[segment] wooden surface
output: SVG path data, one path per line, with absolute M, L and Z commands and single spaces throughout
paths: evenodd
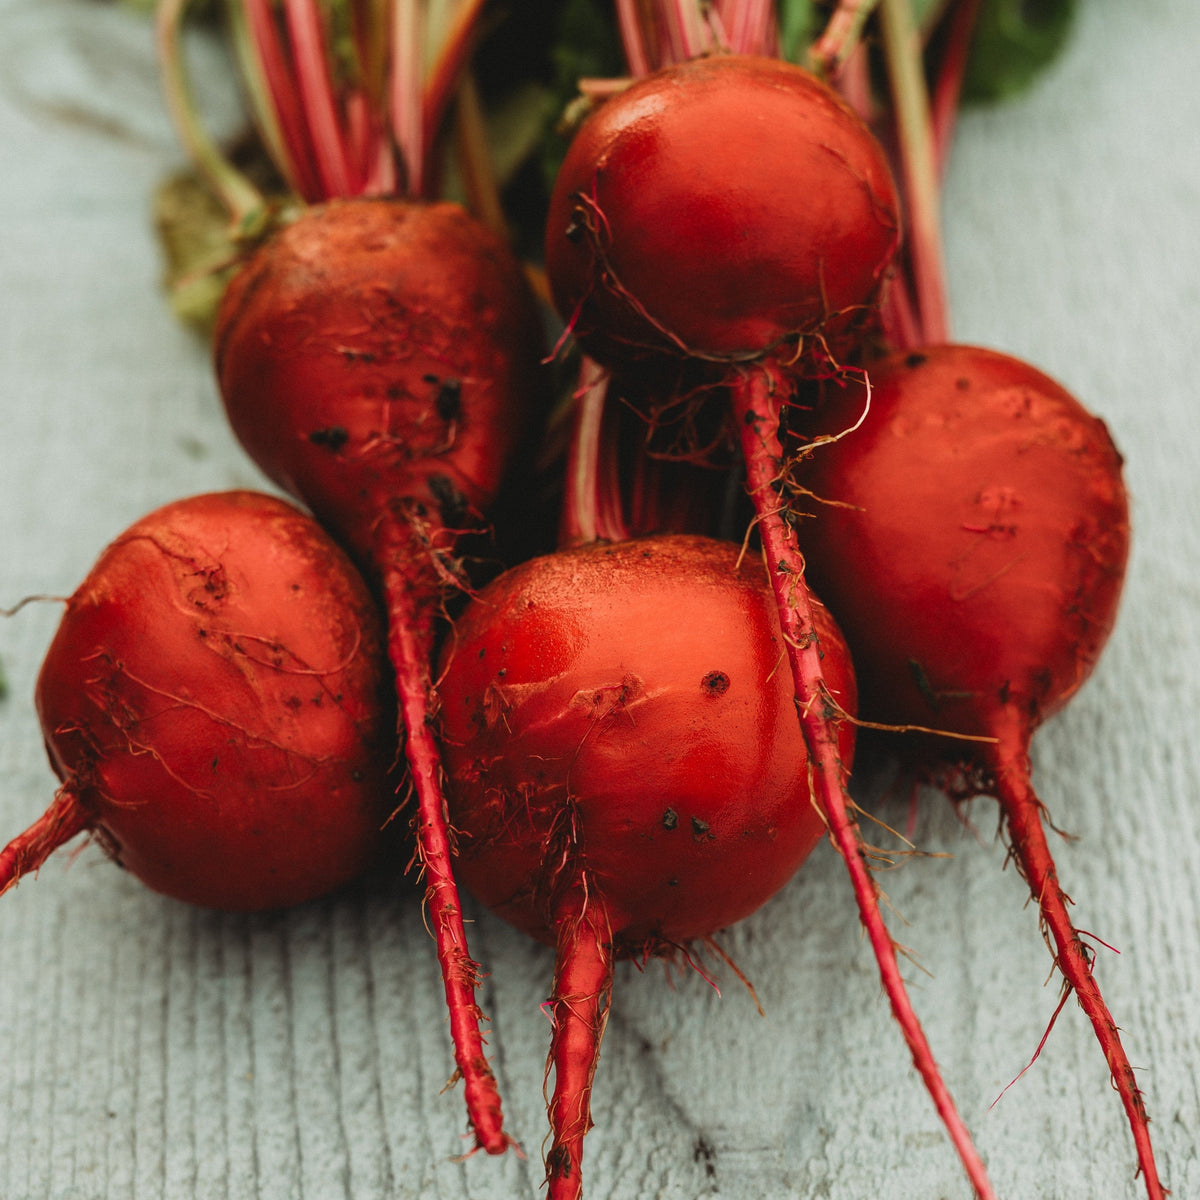
M 1122 951 L 1102 954 L 1096 968 L 1146 1092 L 1163 1174 L 1178 1200 L 1200 1195 L 1200 544 L 1200 388 L 1195 350 L 1200 314 L 1200 7 L 1191 0 L 1091 0 L 1062 65 L 1024 100 L 963 120 L 945 202 L 956 336 L 1019 354 L 1057 376 L 1107 420 L 1127 457 L 1136 545 L 1120 624 L 1095 679 L 1035 743 L 1036 780 L 1058 824 L 1079 836 L 1058 853 L 1079 924 Z M 193 910 L 150 894 L 92 848 L 61 855 L 0 901 L 0 1199 L 5 1200 L 409 1200 L 525 1200 L 538 1194 L 549 954 L 478 912 L 472 946 L 490 974 L 482 995 L 510 1127 L 527 1156 L 456 1158 L 466 1147 L 459 1095 L 441 1090 L 451 1069 L 432 945 L 406 880 L 374 879 L 338 897 L 284 914 L 246 918 Z M 192 492 L 263 483 L 224 428 L 203 346 L 176 325 L 157 289 L 160 264 L 148 217 L 151 189 L 180 156 L 162 112 L 144 22 L 80 0 L 0 0 L 0 602 L 72 591 L 106 542 L 151 507 Z M 765 1020 L 726 971 L 722 997 L 699 978 L 622 968 L 597 1085 L 587 1164 L 590 1200 L 961 1198 L 969 1192 L 888 1015 L 837 858 L 825 846 L 777 899 L 723 942 L 759 990 Z M 1013 1200 L 1125 1200 L 1139 1195 L 1125 1122 L 1083 1015 L 1069 1005 L 1038 1062 L 994 1108 L 988 1107 L 1034 1052 L 1056 1000 L 1035 918 L 997 840 L 994 805 L 977 801 L 965 826 L 942 799 L 922 795 L 915 838 L 942 857 L 912 860 L 886 877 L 900 936 L 930 973 L 908 972 L 921 1018 L 1002 1195 Z M 14 835 L 42 810 L 54 788 L 32 708 L 32 686 L 59 609 L 39 603 L 0 623 L 0 657 L 10 693 L 0 706 L 0 836 Z M 907 795 L 882 770 L 861 781 L 861 795 L 895 825 L 908 819 Z

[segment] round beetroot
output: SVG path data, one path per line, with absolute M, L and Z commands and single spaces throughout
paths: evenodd
M 617 368 L 649 355 L 732 361 L 755 359 L 773 351 L 793 360 L 810 337 L 836 341 L 860 323 L 875 301 L 900 236 L 896 193 L 884 152 L 857 116 L 833 91 L 807 72 L 780 59 L 718 54 L 663 69 L 602 104 L 584 123 L 573 140 L 552 191 L 546 234 L 546 267 L 557 307 L 590 355 Z
M 1021 360 L 976 346 L 940 345 L 898 355 L 870 367 L 870 409 L 853 429 L 867 397 L 863 387 L 853 386 L 819 418 L 826 432 L 851 429 L 836 441 L 812 448 L 796 479 L 813 494 L 815 517 L 798 525 L 811 576 L 843 623 L 862 677 L 865 714 L 880 722 L 943 732 L 907 748 L 945 779 L 944 758 L 955 764 L 947 779 L 954 791 L 982 792 L 998 799 L 1014 860 L 1030 888 L 1069 995 L 1073 991 L 1091 1023 L 1127 1112 L 1148 1197 L 1164 1197 L 1153 1154 L 1145 1106 L 1117 1027 L 1094 976 L 1094 951 L 1073 923 L 1044 828 L 1044 809 L 1030 781 L 1029 741 L 1035 729 L 1072 697 L 1090 674 L 1115 622 L 1129 550 L 1129 514 L 1120 456 L 1104 424 L 1055 381 Z
M 790 878 L 826 829 L 813 800 L 809 760 L 798 722 L 772 593 L 760 559 L 739 560 L 738 546 L 686 535 L 666 535 L 615 544 L 595 544 L 529 561 L 493 581 L 465 611 L 443 656 L 444 754 L 461 879 L 487 906 L 532 936 L 558 947 L 555 993 L 553 1144 L 547 1161 L 552 1200 L 576 1196 L 589 1090 L 611 986 L 613 958 L 668 955 L 754 912 Z M 840 635 L 825 609 L 816 608 L 830 694 L 848 713 L 855 708 L 855 678 Z M 840 722 L 838 752 L 847 772 L 853 753 L 854 725 Z
M 379 565 L 385 514 L 424 505 L 433 524 L 457 531 L 491 504 L 543 390 L 541 320 L 517 261 L 498 239 L 456 204 L 360 198 L 314 206 L 262 243 L 234 277 L 221 304 L 215 334 L 216 373 L 229 419 L 241 443 L 270 478 L 306 503 L 366 564 Z
M 381 831 L 396 801 L 387 770 L 394 757 L 394 719 L 379 610 L 349 560 L 310 517 L 277 499 L 248 491 L 199 496 L 167 505 L 140 520 L 108 546 L 68 604 L 39 675 L 35 698 L 51 763 L 64 785 L 44 818 L 0 852 L 0 890 L 35 868 L 62 842 L 86 829 L 123 866 L 152 888 L 182 901 L 225 909 L 252 910 L 298 904 L 344 884 L 367 867 L 381 846 Z
M 810 453 L 798 476 L 819 502 L 813 520 L 801 524 L 801 538 L 812 581 L 843 622 L 862 674 L 864 715 L 892 723 L 932 726 L 962 734 L 991 735 L 1002 712 L 1013 713 L 1027 734 L 1068 700 L 1092 671 L 1115 621 L 1129 548 L 1129 515 L 1120 457 L 1105 426 L 1052 378 L 1012 356 L 972 346 L 938 346 L 894 356 L 870 367 L 870 407 L 859 429 Z M 821 420 L 829 432 L 856 420 L 866 394 L 855 382 Z M 971 753 L 961 740 L 944 746 L 953 757 Z

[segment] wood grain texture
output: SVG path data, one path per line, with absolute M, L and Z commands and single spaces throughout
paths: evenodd
M 1124 452 L 1134 504 L 1134 554 L 1120 624 L 1094 680 L 1034 742 L 1036 781 L 1058 825 L 1079 836 L 1058 851 L 1079 924 L 1122 951 L 1101 954 L 1096 970 L 1143 1083 L 1164 1178 L 1177 1198 L 1200 1196 L 1200 491 L 1195 332 L 1200 315 L 1199 7 L 1192 0 L 1094 1 L 1084 7 L 1069 55 L 1028 97 L 963 119 L 946 194 L 946 227 L 955 336 L 1024 356 L 1062 381 L 1107 420 Z M 539 1194 L 550 954 L 473 909 L 496 1071 L 523 1156 L 468 1157 L 460 1097 L 442 1089 L 452 1069 L 433 951 L 410 884 L 378 876 L 336 897 L 286 913 L 248 918 L 191 910 L 148 893 L 90 848 L 61 854 L 0 901 L 0 1200 L 529 1200 Z M 72 590 L 109 539 L 153 506 L 195 491 L 263 484 L 224 426 L 204 345 L 176 325 L 158 291 L 159 260 L 148 218 L 152 187 L 181 158 L 158 101 L 149 35 L 141 19 L 80 0 L 0 0 L 0 429 L 0 603 Z M 587 1160 L 590 1200 L 960 1199 L 968 1190 L 889 1017 L 839 863 L 824 846 L 784 892 L 723 942 L 759 991 L 765 1019 L 725 971 L 722 997 L 698 977 L 621 966 L 596 1089 Z M 1002 1195 L 1018 1200 L 1136 1200 L 1125 1122 L 1083 1015 L 1068 1005 L 1038 1063 L 992 1108 L 988 1107 L 1032 1055 L 1056 1001 L 1034 915 L 996 837 L 995 806 L 980 800 L 960 815 L 929 792 L 920 796 L 915 840 L 938 857 L 911 859 L 885 877 L 899 935 L 930 973 L 908 972 L 921 1018 Z M 0 706 L 0 836 L 11 836 L 41 812 L 53 789 L 31 704 L 33 682 L 59 611 L 45 602 L 0 622 L 0 658 L 10 691 Z M 863 773 L 857 790 L 891 825 L 908 820 L 908 794 L 883 767 Z

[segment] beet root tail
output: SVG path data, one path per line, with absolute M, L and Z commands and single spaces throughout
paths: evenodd
M 1068 898 L 1059 883 L 1056 867 L 1046 839 L 1041 803 L 1031 785 L 1027 732 L 1016 717 L 989 752 L 994 779 L 994 793 L 1001 806 L 1013 856 L 1039 908 L 1041 924 L 1053 942 L 1057 966 L 1092 1025 L 1107 1062 L 1114 1085 L 1122 1101 L 1132 1132 L 1140 1169 L 1149 1200 L 1163 1200 L 1167 1193 L 1159 1179 L 1149 1133 L 1149 1120 L 1143 1098 L 1114 1021 L 1093 974 L 1093 953 L 1068 915 Z
M 548 1105 L 553 1143 L 546 1157 L 547 1200 L 578 1200 L 582 1195 L 582 1157 L 584 1137 L 591 1127 L 590 1097 L 600 1046 L 609 1011 L 613 976 L 612 929 L 603 901 L 574 891 L 559 908 L 557 958 L 553 994 L 550 1005 L 554 1028 L 547 1072 L 554 1067 L 554 1089 Z
M 846 771 L 840 757 L 837 736 L 839 712 L 824 683 L 820 649 L 795 532 L 782 516 L 785 502 L 778 489 L 785 467 L 779 433 L 782 382 L 768 366 L 749 371 L 731 390 L 732 416 L 740 439 L 747 473 L 747 489 L 753 501 L 794 683 L 798 713 L 810 757 L 816 797 L 834 843 L 847 867 L 862 922 L 874 951 L 885 992 L 921 1076 L 979 1200 L 996 1200 L 986 1169 L 944 1081 L 908 994 L 898 965 L 896 949 L 880 911 L 878 890 L 867 863 L 865 848 L 846 788 Z
M 89 816 L 77 792 L 70 785 L 64 785 L 56 794 L 50 806 L 31 826 L 0 849 L 0 896 L 16 885 L 23 876 L 37 870 L 55 850 L 89 827 Z
M 458 1076 L 463 1080 L 467 1112 L 478 1147 L 490 1154 L 502 1154 L 511 1142 L 503 1130 L 502 1108 L 496 1082 L 485 1053 L 480 1021 L 484 1019 L 475 999 L 480 967 L 469 955 L 459 894 L 451 863 L 452 855 L 440 753 L 433 732 L 436 707 L 431 671 L 434 620 L 433 605 L 406 575 L 403 563 L 389 559 L 381 574 L 389 611 L 389 654 L 395 674 L 404 747 L 417 804 L 415 823 L 418 855 L 426 884 L 425 897 L 442 975 Z

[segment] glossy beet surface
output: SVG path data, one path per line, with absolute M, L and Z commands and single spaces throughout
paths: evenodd
M 832 91 L 806 72 L 781 60 L 719 55 L 664 69 L 602 104 L 577 132 L 554 187 L 547 224 L 546 265 L 557 306 L 589 353 L 609 365 L 622 366 L 651 354 L 741 361 L 778 349 L 781 357 L 794 358 L 806 338 L 821 334 L 834 338 L 856 325 L 875 298 L 898 239 L 897 196 L 883 151 L 855 114 Z
M 1089 674 L 1114 624 L 1129 548 L 1129 516 L 1119 454 L 1105 426 L 1063 388 L 1038 370 L 1010 356 L 973 347 L 944 345 L 870 366 L 871 404 L 863 425 L 833 444 L 816 448 L 798 474 L 805 488 L 838 506 L 815 504 L 799 532 L 813 583 L 837 614 L 855 654 L 862 681 L 864 716 L 988 735 L 1001 708 L 1023 712 L 1030 729 L 1065 703 Z M 828 430 L 854 423 L 866 397 L 855 384 L 822 421 Z
M 665 536 L 563 552 L 522 564 L 488 586 L 459 622 L 446 654 L 442 686 L 445 762 L 451 779 L 452 823 L 459 832 L 459 876 L 484 903 L 530 934 L 551 943 L 558 895 L 585 873 L 589 892 L 603 899 L 620 952 L 639 955 L 710 934 L 752 913 L 791 876 L 825 830 L 810 795 L 807 762 L 765 569 L 755 556 L 737 566 L 738 546 L 697 537 Z M 829 684 L 843 707 L 854 708 L 854 680 L 841 638 L 824 609 L 819 609 Z M 841 753 L 848 767 L 853 748 L 853 726 L 842 724 Z
M 291 905 L 326 892 L 360 873 L 379 848 L 381 829 L 395 804 L 394 784 L 385 777 L 393 756 L 394 719 L 378 609 L 349 561 L 312 519 L 277 499 L 245 491 L 182 500 L 147 515 L 112 543 L 71 598 L 40 673 L 36 701 L 52 765 L 81 808 L 85 823 L 118 862 L 159 892 L 196 904 L 246 910 Z
M 541 391 L 542 339 L 540 317 L 519 266 L 505 246 L 456 204 L 354 199 L 311 208 L 261 245 L 230 284 L 219 313 L 215 337 L 217 373 L 231 423 L 247 451 L 276 483 L 300 498 L 365 560 L 373 557 L 373 521 L 402 497 L 427 505 L 449 528 L 461 528 L 469 513 L 479 513 L 492 501 Z

